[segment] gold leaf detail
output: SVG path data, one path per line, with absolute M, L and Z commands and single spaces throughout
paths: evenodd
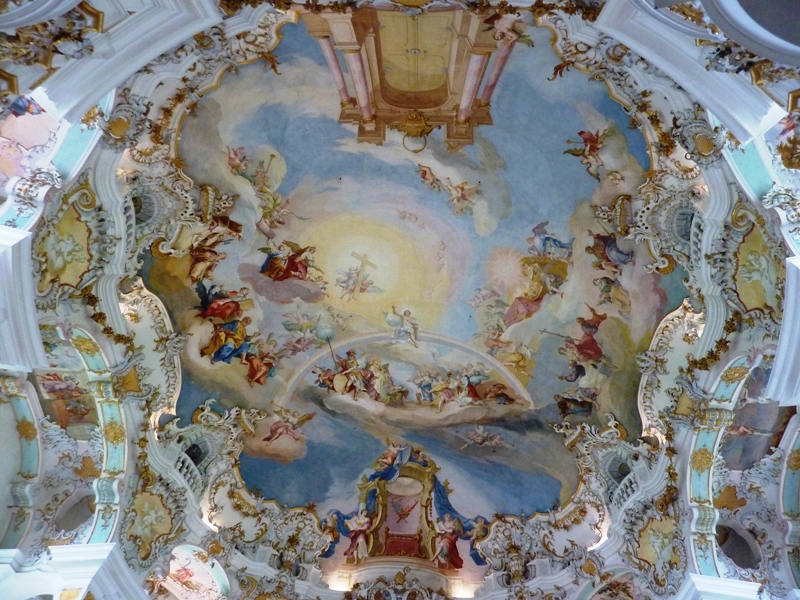
M 721 378 L 722 381 L 727 384 L 732 384 L 743 380 L 748 375 L 749 371 L 747 367 L 740 365 L 741 366 L 731 367 L 727 369 L 722 373 Z
M 693 453 L 690 460 L 690 464 L 693 469 L 701 473 L 709 470 L 713 462 L 713 454 L 706 448 L 700 448 Z
M 117 422 L 110 422 L 103 427 L 103 437 L 113 445 L 120 445 L 125 441 L 126 437 L 125 429 Z
M 37 430 L 33 422 L 27 419 L 21 419 L 17 424 L 17 430 L 20 436 L 27 441 L 31 441 L 37 437 Z
M 75 337 L 70 341 L 75 349 L 84 354 L 91 355 L 99 354 L 99 347 L 95 341 L 88 338 L 82 337 Z
M 83 479 L 95 478 L 100 477 L 101 473 L 94 461 L 90 456 L 84 456 L 81 463 L 81 467 L 72 469 L 74 473 Z
M 107 129 L 109 134 L 115 139 L 119 140 L 124 138 L 131 124 L 130 120 L 124 117 L 118 117 L 108 123 Z
M 793 471 L 800 471 L 800 449 L 796 449 L 789 453 L 786 462 L 787 468 Z

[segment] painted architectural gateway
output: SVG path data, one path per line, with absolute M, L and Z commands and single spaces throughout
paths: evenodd
M 430 600 L 507 597 L 528 600 L 800 598 L 800 561 L 795 529 L 800 513 L 800 358 L 796 349 L 800 196 L 800 46 L 751 5 L 704 0 L 655 9 L 644 0 L 471 3 L 436 0 L 297 3 L 231 0 L 43 1 L 0 4 L 0 176 L 4 190 L 0 203 L 0 445 L 4 453 L 0 478 L 0 596 L 11 600 L 96 598 Z

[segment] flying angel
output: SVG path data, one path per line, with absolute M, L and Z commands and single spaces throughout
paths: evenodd
M 472 210 L 475 203 L 474 198 L 481 193 L 480 186 L 480 182 L 473 186 L 469 186 L 466 181 L 458 184 L 453 183 L 450 178 L 446 178 L 444 185 L 445 189 L 450 196 L 446 202 L 452 205 L 453 213 L 458 216 L 464 214 L 472 214 Z
M 605 136 L 608 131 L 604 130 L 595 132 L 583 131 L 579 131 L 578 134 L 581 139 L 580 141 L 567 140 L 567 144 L 583 145 L 582 149 L 580 146 L 568 148 L 564 153 L 572 155 L 581 158 L 581 163 L 587 166 L 586 170 L 591 176 L 599 181 L 599 168 L 605 165 L 599 155 L 599 151 L 603 146 Z
M 492 433 L 485 430 L 482 425 L 476 425 L 474 430 L 467 432 L 466 436 L 455 434 L 467 442 L 461 448 L 462 450 L 470 446 L 489 447 L 494 453 L 498 447 L 513 445 L 508 442 L 498 433 Z
M 319 316 L 315 321 L 306 313 L 300 313 L 298 308 L 296 312 L 283 313 L 285 314 L 281 315 L 287 319 L 281 322 L 286 331 L 300 333 L 304 335 L 312 330 L 315 324 L 319 321 Z
M 437 192 L 442 191 L 442 182 L 436 177 L 431 168 L 420 164 L 418 164 L 418 168 L 416 172 L 420 175 L 422 181 L 432 190 Z
M 246 156 L 244 147 L 239 147 L 235 149 L 227 147 L 227 151 L 228 159 L 227 157 L 228 164 L 232 171 L 237 174 L 240 174 L 246 171 L 249 165 L 249 161 Z

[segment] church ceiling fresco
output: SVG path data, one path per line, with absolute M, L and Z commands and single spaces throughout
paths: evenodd
M 79 534 L 105 540 L 115 528 L 127 563 L 148 585 L 182 597 L 215 597 L 229 588 L 231 598 L 298 597 L 347 590 L 348 598 L 443 598 L 507 592 L 524 598 L 653 598 L 674 595 L 689 571 L 765 580 L 769 597 L 783 597 L 779 550 L 768 541 L 784 535 L 774 494 L 784 449 L 777 448 L 794 414 L 765 396 L 783 311 L 786 255 L 774 216 L 749 204 L 719 159 L 730 139 L 660 70 L 591 26 L 589 15 L 534 7 L 523 14 L 446 5 L 409 10 L 296 6 L 287 15 L 265 6 L 236 15 L 242 32 L 215 26 L 152 62 L 119 90 L 114 109 L 96 107 L 81 123 L 104 137 L 87 168 L 46 205 L 32 243 L 38 309 L 48 365 L 25 382 L 42 398 L 44 434 L 93 454 L 62 463 L 86 481 L 120 482 L 121 493 L 104 504 L 96 533 L 81 524 Z M 737 572 L 721 534 L 760 528 L 766 514 L 769 528 L 752 534 L 758 569 Z M 38 107 L 22 108 L 18 118 L 40 118 L 39 139 L 3 146 L 13 157 L 0 166 L 9 178 L 48 129 Z M 766 136 L 773 146 L 794 136 L 787 121 Z M 713 503 L 725 530 L 699 514 Z M 41 557 L 45 547 L 33 535 L 27 543 Z
M 578 75 L 551 77 L 559 59 L 546 49 L 550 32 L 509 16 L 480 24 L 495 45 L 516 42 L 489 105 L 475 105 L 491 118 L 473 119 L 472 141 L 455 146 L 449 132 L 435 129 L 422 138 L 386 130 L 380 144 L 360 142 L 346 115 L 355 105 L 341 105 L 330 66 L 305 24 L 284 27 L 274 70 L 255 63 L 227 76 L 181 122 L 177 149 L 185 174 L 202 187 L 208 211 L 198 221 L 179 224 L 171 238 L 155 240 L 144 283 L 162 299 L 187 342 L 181 356 L 184 380 L 176 411 L 184 424 L 209 397 L 220 410 L 241 407 L 268 411 L 245 441 L 238 472 L 252 493 L 288 506 L 311 507 L 335 538 L 325 556 L 336 564 L 360 561 L 368 555 L 410 553 L 445 567 L 482 573 L 474 547 L 496 515 L 543 512 L 566 504 L 580 484 L 575 462 L 552 425 L 563 421 L 601 425 L 603 413 L 613 413 L 633 436 L 642 431 L 636 400 L 639 372 L 629 357 L 646 348 L 659 320 L 686 296 L 680 267 L 668 274 L 643 272 L 652 259 L 647 248 L 616 235 L 595 212 L 641 186 L 650 160 L 644 140 L 604 87 Z M 418 103 L 430 91 L 463 84 L 446 75 L 467 69 L 468 56 L 449 64 L 440 49 L 432 68 L 417 58 L 383 68 Z M 408 51 L 395 29 L 423 27 L 404 15 L 380 52 L 399 61 Z M 424 25 L 449 32 L 464 11 L 449 11 L 446 19 Z M 392 120 L 391 98 L 374 114 L 377 124 Z

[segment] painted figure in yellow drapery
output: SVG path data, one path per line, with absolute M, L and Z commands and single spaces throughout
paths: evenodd
M 211 355 L 211 362 L 222 361 L 229 363 L 232 358 L 239 357 L 242 364 L 247 364 L 244 357 L 247 347 L 246 342 L 259 334 L 248 336 L 246 328 L 251 322 L 250 317 L 245 317 L 241 320 L 236 320 L 220 325 L 215 325 L 213 334 L 209 342 L 201 351 L 201 356 Z

